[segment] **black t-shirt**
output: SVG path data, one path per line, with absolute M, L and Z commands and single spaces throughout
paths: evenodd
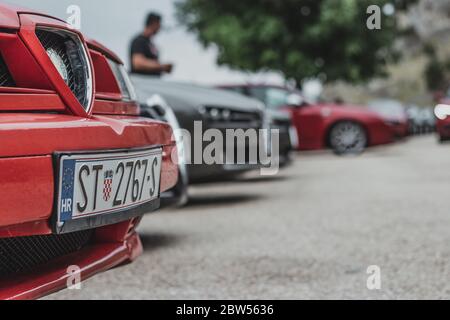
M 140 35 L 133 39 L 131 44 L 130 53 L 130 60 L 131 72 L 134 73 L 150 75 L 157 76 L 161 76 L 161 72 L 149 72 L 137 70 L 134 69 L 132 61 L 133 54 L 142 54 L 147 58 L 153 60 L 159 61 L 159 54 L 158 50 L 151 40 L 143 35 Z

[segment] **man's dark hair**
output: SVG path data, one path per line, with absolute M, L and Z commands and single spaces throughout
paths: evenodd
M 162 18 L 158 13 L 152 12 L 150 13 L 149 13 L 146 19 L 146 27 L 147 27 L 155 23 L 157 23 L 161 22 Z

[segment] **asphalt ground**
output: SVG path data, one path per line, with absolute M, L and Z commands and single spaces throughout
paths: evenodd
M 328 151 L 296 154 L 294 163 L 274 177 L 262 177 L 255 173 L 248 174 L 239 181 L 206 185 L 191 189 L 191 203 L 184 209 L 165 211 L 145 217 L 139 229 L 145 250 L 144 254 L 135 262 L 98 275 L 83 283 L 81 290 L 67 290 L 51 295 L 47 299 L 429 299 L 450 298 L 450 144 L 439 145 L 435 136 L 416 137 L 393 145 L 374 148 L 360 156 L 338 157 Z M 373 265 L 380 267 L 381 289 L 369 290 L 367 286 L 367 268 Z

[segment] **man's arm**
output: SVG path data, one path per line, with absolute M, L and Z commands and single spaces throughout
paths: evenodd
M 133 69 L 136 70 L 146 72 L 171 72 L 172 68 L 172 65 L 168 64 L 161 64 L 157 61 L 156 60 L 148 59 L 144 54 L 138 53 L 136 53 L 132 55 L 132 59 Z

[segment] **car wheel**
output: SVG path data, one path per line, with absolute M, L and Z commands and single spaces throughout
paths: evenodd
M 292 161 L 292 152 L 290 151 L 286 151 L 282 153 L 281 152 L 279 162 L 280 168 L 284 168 L 288 166 Z
M 443 136 L 439 136 L 439 140 L 437 140 L 441 143 L 446 143 L 446 142 L 450 141 L 450 138 Z
M 350 121 L 344 121 L 338 123 L 334 125 L 330 132 L 329 139 L 330 145 L 333 150 L 336 154 L 342 155 L 349 154 L 358 154 L 364 151 L 367 145 L 367 135 L 365 130 L 362 126 L 357 123 Z

